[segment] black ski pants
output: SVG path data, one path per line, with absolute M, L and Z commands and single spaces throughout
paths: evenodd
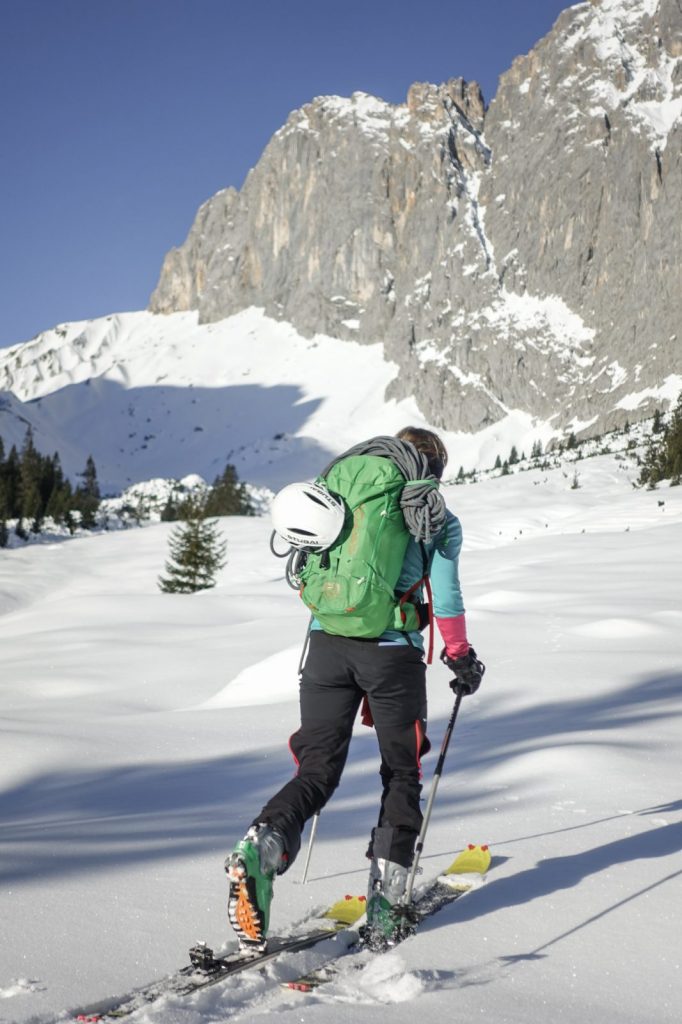
M 414 646 L 335 636 L 314 629 L 302 675 L 300 689 L 301 726 L 290 740 L 290 748 L 297 763 L 297 774 L 265 806 L 256 821 L 270 823 L 283 837 L 290 866 L 299 850 L 304 823 L 323 808 L 338 785 L 347 758 L 354 722 L 363 697 L 367 696 L 378 739 L 381 756 L 382 793 L 377 827 L 373 831 L 368 855 L 387 859 L 409 868 L 412 862 L 415 843 L 421 827 L 421 757 L 431 747 L 426 737 L 426 695 L 425 668 L 422 652 Z

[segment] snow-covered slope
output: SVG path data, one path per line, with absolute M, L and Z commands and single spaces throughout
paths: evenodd
M 485 1019 L 500 1024 L 559 1021 L 569 1024 L 672 1024 L 679 1019 L 682 810 L 680 799 L 682 488 L 634 492 L 626 464 L 605 456 L 581 462 L 579 490 L 564 471 L 535 471 L 447 490 L 448 503 L 462 516 L 465 534 L 462 574 L 472 638 L 489 668 L 479 694 L 464 703 L 441 786 L 423 860 L 426 876 L 437 872 L 468 841 L 490 842 L 495 857 L 487 885 L 439 916 L 391 955 L 311 996 L 282 992 L 275 983 L 315 964 L 318 953 L 305 953 L 184 1002 L 175 999 L 136 1014 L 130 1024 L 254 1024 L 276 1012 L 283 1024 L 378 1024 Z M 222 856 L 276 786 L 293 771 L 285 740 L 297 724 L 295 666 L 307 616 L 267 549 L 268 520 L 223 519 L 229 557 L 215 590 L 192 596 L 164 595 L 155 589 L 170 527 L 162 525 L 0 554 L 0 714 L 3 732 L 0 790 L 1 893 L 0 1018 L 3 1024 L 68 1020 L 65 1008 L 126 991 L 184 963 L 187 947 L 200 937 L 217 947 L 228 939 Z M 364 852 L 380 794 L 375 736 L 359 726 L 342 786 L 322 816 L 309 882 L 302 886 L 300 862 L 277 883 L 272 926 L 279 931 L 345 892 L 363 892 L 367 868 Z M 430 669 L 430 736 L 438 748 L 452 700 L 443 665 Z M 432 754 L 423 766 L 428 780 L 436 760 Z
M 215 324 L 199 325 L 196 313 L 157 315 L 140 311 L 60 326 L 0 355 L 0 433 L 6 444 L 21 443 L 28 423 L 32 425 L 39 450 L 60 452 L 68 476 L 81 472 L 89 453 L 94 456 L 103 492 L 117 492 L 132 483 L 159 477 L 180 478 L 196 472 L 210 481 L 232 461 L 242 480 L 276 489 L 296 476 L 312 477 L 336 454 L 365 436 L 393 432 L 409 422 L 425 425 L 413 399 L 385 403 L 384 392 L 398 368 L 384 359 L 383 345 L 363 345 L 322 336 L 304 339 L 291 326 L 265 317 L 260 310 L 250 309 Z M 491 465 L 497 454 L 506 457 L 512 444 L 529 451 L 534 439 L 548 440 L 556 432 L 524 413 L 510 411 L 505 419 L 477 435 L 447 434 L 453 466 Z
M 0 411 L 0 435 L 10 440 L 23 437 L 26 421 L 34 424 L 38 447 L 64 450 L 67 471 L 78 472 L 89 452 L 93 453 L 105 490 L 119 490 L 127 484 L 155 477 L 179 477 L 195 472 L 210 480 L 231 460 L 243 479 L 275 486 L 291 478 L 291 459 L 304 464 L 310 476 L 319 470 L 339 444 L 357 438 L 356 413 L 364 418 L 359 432 L 380 432 L 383 408 L 377 400 L 396 369 L 383 361 L 381 346 L 366 348 L 329 339 L 304 340 L 290 326 L 265 319 L 258 310 L 250 310 L 219 324 L 200 326 L 195 313 L 158 316 L 144 312 L 117 315 L 85 323 L 62 325 L 7 353 L 0 360 L 0 384 L 22 401 Z

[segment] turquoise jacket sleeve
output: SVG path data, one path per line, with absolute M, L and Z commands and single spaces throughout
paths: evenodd
M 434 613 L 437 618 L 450 618 L 462 615 L 465 611 L 459 577 L 459 556 L 462 545 L 462 531 L 459 519 L 448 510 L 446 524 L 436 542 L 431 561 L 430 577 L 433 596 Z

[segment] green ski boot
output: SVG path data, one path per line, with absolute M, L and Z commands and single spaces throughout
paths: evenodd
M 240 950 L 262 952 L 266 950 L 274 876 L 284 865 L 284 845 L 278 833 L 267 824 L 257 824 L 249 829 L 245 837 L 237 843 L 233 851 L 226 860 L 225 867 L 229 880 L 228 916 L 239 941 Z
M 408 909 L 402 903 L 407 881 L 408 871 L 406 867 L 380 858 L 371 860 L 366 917 L 366 923 L 360 931 L 362 944 L 374 950 L 384 950 L 398 943 L 411 932 L 412 919 Z

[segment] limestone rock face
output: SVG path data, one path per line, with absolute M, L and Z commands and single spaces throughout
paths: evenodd
M 593 0 L 564 10 L 550 33 L 507 71 L 488 110 L 476 83 L 413 84 L 404 105 L 394 106 L 366 95 L 318 98 L 294 113 L 272 139 L 241 190 L 224 189 L 201 207 L 185 244 L 167 255 L 150 307 L 156 313 L 198 308 L 202 321 L 217 320 L 254 304 L 307 334 L 321 333 L 366 342 L 384 341 L 386 356 L 400 366 L 390 392 L 397 397 L 414 395 L 430 423 L 453 430 L 478 431 L 518 408 L 561 429 L 592 433 L 644 415 L 682 379 L 682 350 L 677 336 L 682 317 L 682 259 L 679 222 L 682 209 L 682 7 L 679 0 Z

